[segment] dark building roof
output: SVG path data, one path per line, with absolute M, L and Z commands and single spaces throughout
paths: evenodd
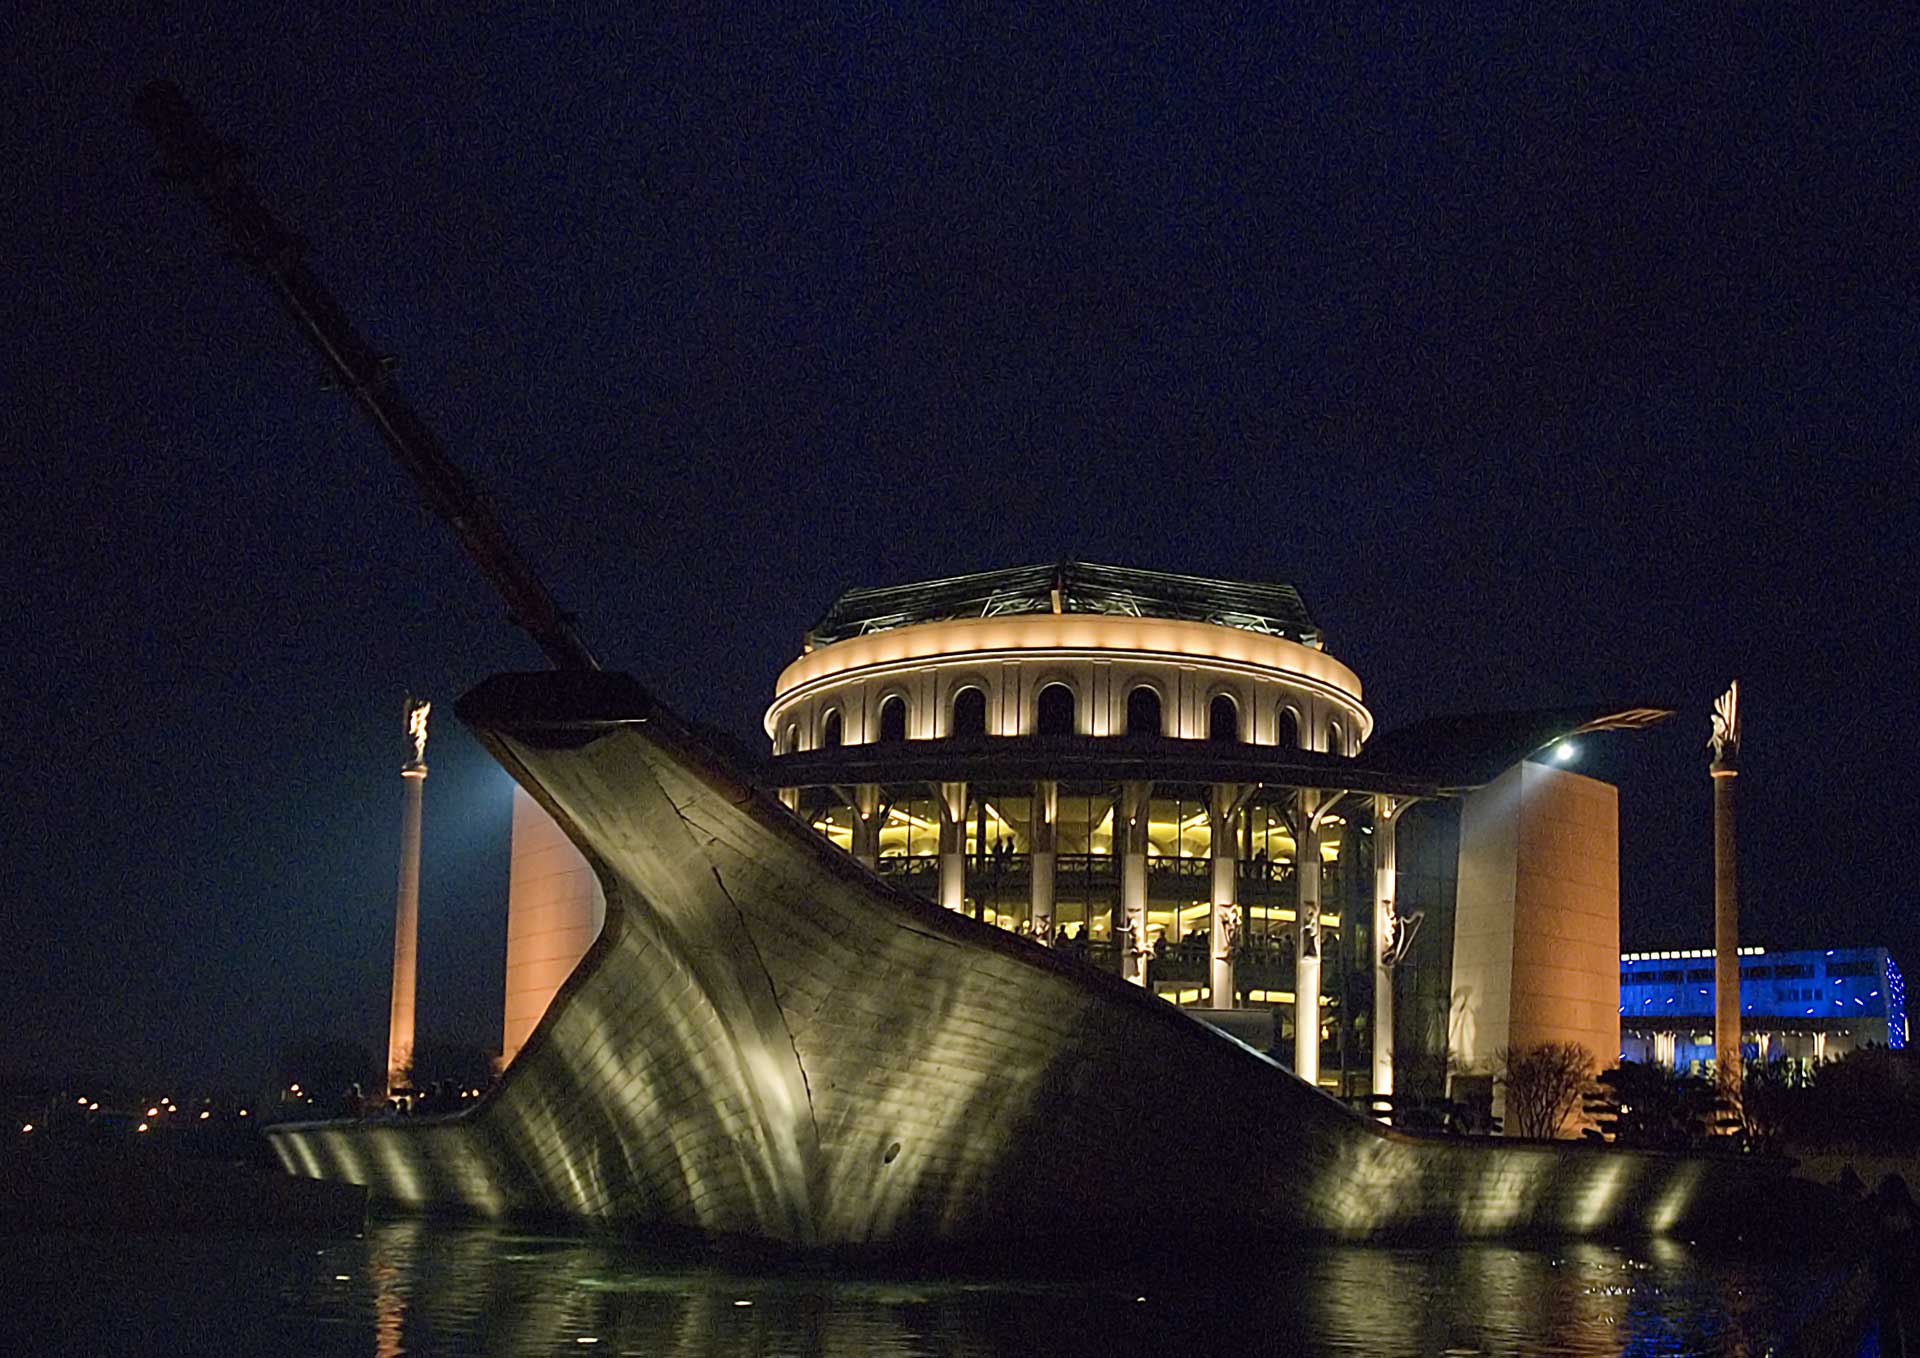
M 1321 636 L 1297 590 L 1289 584 L 1241 582 L 1067 560 L 1047 565 L 1025 566 L 879 588 L 856 588 L 845 591 L 806 635 L 810 647 L 918 623 L 1006 614 L 1049 613 L 1115 614 L 1207 622 L 1285 637 L 1318 648 Z
M 1057 779 L 1061 780 L 1261 783 L 1414 796 L 1460 796 L 1487 784 L 1523 760 L 1564 739 L 1589 732 L 1645 729 L 1673 715 L 1670 708 L 1612 703 L 1579 707 L 1433 719 L 1405 727 L 1369 742 L 1361 755 L 1350 757 L 1272 746 L 1161 737 L 976 736 L 853 745 L 775 756 L 758 764 L 758 777 L 778 787 L 877 783 Z

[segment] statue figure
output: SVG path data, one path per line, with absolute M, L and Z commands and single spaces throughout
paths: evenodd
M 1222 905 L 1219 909 L 1219 928 L 1214 942 L 1215 956 L 1222 959 L 1231 959 L 1238 953 L 1241 930 L 1241 906 L 1235 905 Z
M 1731 681 L 1729 689 L 1715 701 L 1711 721 L 1711 732 L 1708 743 L 1713 752 L 1713 763 L 1732 766 L 1737 760 L 1740 732 L 1738 702 L 1738 681 Z
M 1302 907 L 1299 922 L 1300 946 L 1300 959 L 1319 959 L 1321 952 L 1321 924 L 1318 906 Z
M 427 738 L 427 724 L 432 702 L 416 700 L 409 695 L 406 702 L 406 731 L 414 747 L 413 765 L 424 765 L 424 750 Z
M 1381 941 L 1381 965 L 1388 970 L 1396 968 L 1403 962 L 1424 919 L 1424 912 L 1415 912 L 1404 917 L 1398 914 L 1391 900 L 1383 902 L 1386 916 L 1385 927 Z

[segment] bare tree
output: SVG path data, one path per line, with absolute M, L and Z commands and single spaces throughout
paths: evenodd
M 1550 1042 L 1519 1050 L 1501 1048 L 1496 1057 L 1496 1082 L 1505 1089 L 1505 1124 L 1512 1133 L 1526 1137 L 1549 1138 L 1557 1135 L 1569 1116 L 1579 1107 L 1591 1084 L 1596 1064 L 1595 1058 L 1583 1045 L 1572 1042 Z

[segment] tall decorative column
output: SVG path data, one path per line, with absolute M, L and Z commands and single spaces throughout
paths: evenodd
M 1033 939 L 1044 945 L 1051 944 L 1054 919 L 1055 864 L 1058 782 L 1053 780 L 1042 780 L 1034 783 L 1029 837 L 1030 887 L 1030 917 Z
M 417 701 L 408 695 L 405 710 L 405 727 L 413 748 L 412 758 L 403 766 L 404 805 L 396 906 L 389 1036 L 386 1083 L 388 1097 L 396 1097 L 411 1086 L 416 1025 L 417 948 L 424 781 L 429 773 L 424 758 L 430 702 Z
M 877 869 L 879 850 L 880 830 L 889 808 L 883 803 L 881 786 L 872 784 L 861 784 L 854 787 L 850 803 L 853 814 L 852 837 L 852 856 L 870 869 Z
M 1212 784 L 1209 790 L 1210 870 L 1210 1007 L 1217 1010 L 1235 1008 L 1235 959 L 1242 933 L 1242 913 L 1238 902 L 1238 847 L 1234 831 L 1238 816 L 1251 789 L 1237 784 Z
M 1735 680 L 1714 705 L 1709 743 L 1713 756 L 1709 771 L 1714 791 L 1715 969 L 1715 1052 L 1717 1077 L 1723 1093 L 1737 1102 L 1742 1084 L 1740 981 L 1739 977 L 1737 865 L 1734 794 L 1740 733 L 1737 684 Z
M 1394 1093 L 1393 1055 L 1395 994 L 1393 980 L 1423 920 L 1422 912 L 1405 913 L 1396 908 L 1397 880 L 1397 824 L 1412 799 L 1375 795 L 1373 846 L 1375 868 L 1374 953 L 1374 1000 L 1372 1046 L 1372 1093 L 1380 1096 Z
M 966 876 L 965 840 L 968 793 L 968 783 L 962 782 L 941 782 L 933 787 L 940 817 L 939 844 L 939 902 L 945 908 L 958 912 L 964 911 Z
M 1153 952 L 1148 937 L 1147 855 L 1151 782 L 1131 781 L 1123 783 L 1115 834 L 1120 846 L 1120 928 L 1115 932 L 1121 943 L 1123 974 L 1128 981 L 1144 987 L 1148 982 L 1148 964 Z
M 1321 902 L 1320 819 L 1338 798 L 1334 793 L 1302 788 L 1298 794 L 1295 830 L 1298 890 L 1296 935 L 1295 1024 L 1295 1074 L 1310 1084 L 1318 1084 L 1320 1045 L 1321 930 L 1320 925 Z

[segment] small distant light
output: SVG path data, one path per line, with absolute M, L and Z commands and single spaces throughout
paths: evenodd
M 341 1274 L 333 1276 L 336 1281 L 350 1281 L 350 1275 Z
M 88 1111 L 98 1111 L 100 1105 L 96 1102 L 90 1102 L 88 1105 Z
M 245 1108 L 238 1109 L 238 1115 L 241 1117 L 245 1117 L 249 1116 L 249 1111 Z
M 34 1131 L 34 1124 L 28 1123 L 23 1124 L 22 1129 L 22 1133 L 30 1133 Z
M 210 1118 L 210 1111 L 202 1109 L 199 1114 L 199 1120 L 206 1120 Z
M 151 1106 L 147 1111 L 147 1117 L 157 1117 L 159 1111 L 157 1106 Z
M 136 1129 L 138 1133 L 146 1133 L 149 1129 L 149 1124 L 145 1122 L 141 1122 Z
M 744 1299 L 739 1299 L 733 1303 L 735 1307 L 749 1307 L 753 1304 L 750 1300 Z
M 85 1105 L 88 1101 L 85 1096 L 81 1096 L 76 1099 L 76 1104 Z
M 1148 1299 L 1143 1295 L 1135 1297 L 1136 1303 L 1144 1303 Z
M 1562 741 L 1557 746 L 1554 752 L 1557 761 L 1564 764 L 1572 762 L 1577 754 L 1577 748 L 1572 741 Z
M 576 1337 L 575 1343 L 578 1345 L 593 1345 L 599 1342 L 598 1337 L 586 1336 Z

